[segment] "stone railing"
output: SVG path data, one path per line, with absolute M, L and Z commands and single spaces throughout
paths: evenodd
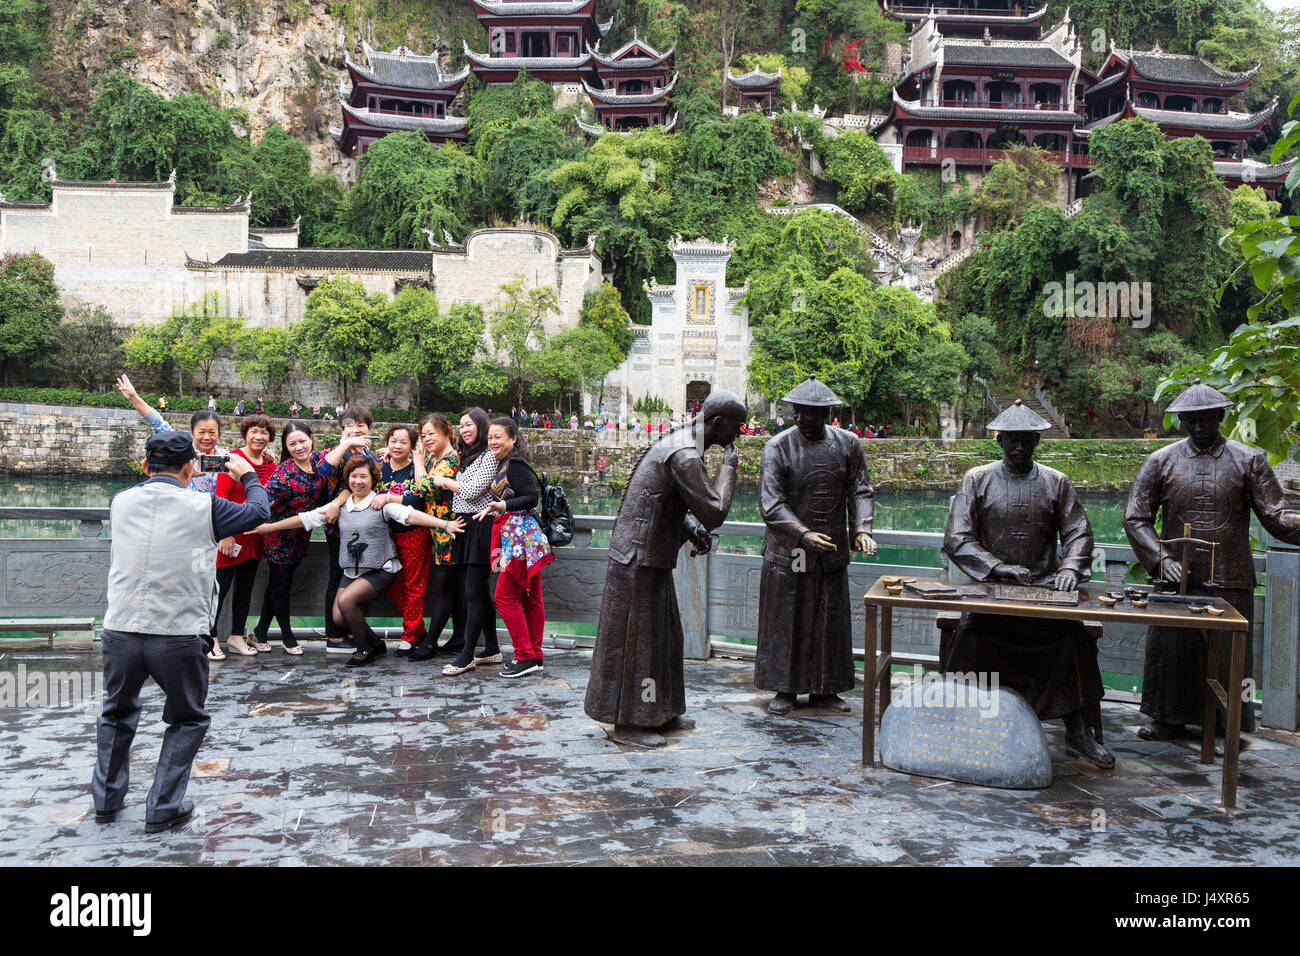
M 1067 437 L 1071 434 L 1069 426 L 1064 417 L 1049 399 L 1041 383 L 1035 386 L 1035 397 L 1052 420 L 1060 427 Z
M 965 261 L 971 254 L 974 248 L 973 244 L 967 246 L 940 261 L 933 271 L 932 278 L 937 278 L 956 266 Z
M 1082 210 L 1083 204 L 1082 198 L 1079 198 L 1066 205 L 1063 210 L 1064 218 L 1072 218 Z
M 109 509 L 45 508 L 0 508 L 0 617 L 96 616 L 103 615 L 111 542 L 105 535 Z M 726 522 L 715 533 L 723 538 L 709 555 L 694 557 L 683 547 L 674 576 L 682 616 L 687 658 L 702 659 L 717 653 L 746 655 L 757 632 L 761 523 Z M 1300 707 L 1297 698 L 1297 663 L 1300 658 L 1300 549 L 1270 540 L 1267 555 L 1255 555 L 1255 569 L 1266 573 L 1267 597 L 1256 597 L 1254 645 L 1255 681 L 1264 691 L 1264 720 L 1271 726 L 1296 729 Z M 541 574 L 548 621 L 594 624 L 598 620 L 608 558 L 607 548 L 593 545 L 593 536 L 608 534 L 616 520 L 609 516 L 576 516 L 574 542 L 556 551 L 556 561 Z M 853 561 L 849 569 L 851 594 L 861 595 L 882 574 L 947 577 L 939 555 L 942 533 L 881 530 L 872 535 L 883 549 L 906 549 L 903 554 L 926 564 Z M 1099 647 L 1102 671 L 1141 674 L 1146 630 L 1138 625 L 1106 625 Z M 327 556 L 325 542 L 314 540 L 294 582 L 290 611 L 295 615 L 321 617 Z M 938 638 L 934 611 L 904 610 L 894 614 L 894 649 L 935 655 Z M 1125 580 L 1135 556 L 1126 544 L 1100 544 L 1094 554 L 1094 579 L 1116 586 Z M 81 537 L 16 538 L 7 536 L 5 521 L 75 522 Z M 853 601 L 855 644 L 866 628 L 861 601 Z M 252 607 L 260 609 L 265 572 L 259 569 Z M 396 612 L 384 597 L 375 612 L 375 617 L 394 617 Z M 215 631 L 228 634 L 228 609 Z M 591 641 L 565 638 L 568 646 Z

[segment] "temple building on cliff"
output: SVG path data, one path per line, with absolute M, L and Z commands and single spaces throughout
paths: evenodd
M 1214 154 L 1215 171 L 1230 188 L 1244 183 L 1260 187 L 1273 197 L 1282 184 L 1292 163 L 1275 166 L 1254 161 L 1249 155 L 1248 142 L 1261 131 L 1277 107 L 1277 98 L 1256 112 L 1239 112 L 1228 109 L 1231 96 L 1244 92 L 1259 67 L 1244 72 L 1227 72 L 1195 56 L 1167 53 L 1157 46 L 1145 51 L 1116 48 L 1112 42 L 1109 56 L 1085 91 L 1085 127 L 1079 134 L 1085 138 L 1090 131 L 1121 119 L 1140 117 L 1156 123 L 1167 137 L 1200 135 L 1209 142 Z
M 376 51 L 363 42 L 366 66 L 345 57 L 345 64 L 352 82 L 352 89 L 342 102 L 344 128 L 331 131 L 341 151 L 353 159 L 361 157 L 372 143 L 393 131 L 414 130 L 421 132 L 432 144 L 466 140 L 467 120 L 450 114 L 450 106 L 469 74 L 468 67 L 450 76 L 443 75 L 436 56 L 417 55 L 403 45 L 390 52 Z
M 555 85 L 568 86 L 574 92 L 584 82 L 596 79 L 594 60 L 589 48 L 598 44 L 612 26 L 612 19 L 603 24 L 596 21 L 595 0 L 470 0 L 475 13 L 488 34 L 488 53 L 477 53 L 464 44 L 464 52 L 471 70 L 480 81 L 491 84 L 510 84 L 524 68 L 532 76 Z
M 675 73 L 669 78 L 673 65 L 674 47 L 662 53 L 635 35 L 633 39 L 608 55 L 601 54 L 596 48 L 587 47 L 600 81 L 594 85 L 584 80 L 583 88 L 593 105 L 599 121 L 598 127 L 580 123 L 581 128 L 591 136 L 605 132 L 620 132 L 657 125 L 670 132 L 676 126 L 676 114 L 668 118 L 669 98 L 678 78 Z

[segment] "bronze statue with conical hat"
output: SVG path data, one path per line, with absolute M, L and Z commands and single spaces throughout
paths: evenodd
M 596 641 L 585 699 L 585 712 L 595 720 L 614 725 L 611 736 L 617 741 L 648 747 L 664 745 L 663 730 L 693 727 L 693 722 L 680 716 L 686 711 L 683 660 L 684 639 L 672 573 L 682 546 L 690 541 L 697 556 L 711 549 L 710 532 L 725 521 L 735 491 L 738 456 L 733 444 L 746 418 L 746 406 L 734 393 L 718 390 L 709 395 L 691 424 L 675 427 L 653 442 L 634 465 L 621 500 L 611 539 Z M 702 453 L 711 445 L 725 446 L 723 465 L 710 483 Z
M 877 549 L 872 537 L 873 493 L 860 440 L 848 431 L 826 424 L 830 409 L 842 402 L 828 386 L 811 376 L 782 398 L 793 406 L 794 425 L 767 441 L 761 461 L 760 506 L 765 525 L 754 685 L 777 693 L 767 707 L 775 714 L 786 714 L 797 705 L 799 694 L 808 694 L 810 707 L 846 711 L 850 705 L 837 695 L 855 686 L 848 570 L 851 550 L 871 554 Z
M 1090 523 L 1069 479 L 1063 473 L 1035 462 L 1033 456 L 1042 432 L 1051 424 L 1018 401 L 989 423 L 1003 452 L 1002 460 L 967 471 L 952 502 L 942 548 L 951 563 L 973 579 L 1072 590 L 1089 578 L 1094 541 Z M 1061 718 L 1065 725 L 1068 751 L 1106 770 L 1114 766 L 1114 758 L 1089 732 L 1090 719 L 1104 694 L 1095 645 L 1080 622 L 965 613 L 942 662 L 944 671 L 997 674 L 1000 683 L 1022 694 L 1041 719 Z
M 1248 534 L 1252 509 L 1270 535 L 1300 545 L 1300 514 L 1286 506 L 1283 493 L 1263 452 L 1221 435 L 1220 426 L 1232 402 L 1219 391 L 1197 380 L 1165 409 L 1177 415 L 1188 437 L 1151 453 L 1134 481 L 1123 522 L 1135 554 L 1154 579 L 1182 589 L 1184 561 L 1186 557 L 1186 594 L 1221 596 L 1253 624 L 1255 575 Z M 1202 723 L 1208 634 L 1200 630 L 1158 627 L 1148 629 L 1144 660 L 1141 711 L 1153 721 L 1138 734 L 1147 739 L 1169 739 L 1187 734 L 1187 725 Z M 1229 683 L 1231 642 L 1222 642 L 1217 679 L 1226 689 Z M 1242 730 L 1254 730 L 1253 707 L 1243 707 Z M 1246 643 L 1245 675 L 1253 674 L 1251 640 Z M 1161 541 L 1187 537 L 1210 543 Z

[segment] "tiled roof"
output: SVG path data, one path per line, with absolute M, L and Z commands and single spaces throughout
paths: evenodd
M 1018 15 L 1009 13 L 1001 14 L 951 7 L 934 11 L 939 19 L 960 21 L 964 23 L 988 23 L 988 25 L 1029 23 L 1044 18 L 1048 8 L 1044 6 L 1030 13 Z M 883 9 L 886 14 L 904 20 L 922 20 L 930 15 L 932 8 L 928 5 L 892 5 L 886 2 Z
M 475 53 L 463 40 L 464 52 L 470 62 L 480 67 L 513 70 L 526 69 L 530 71 L 545 70 L 579 70 L 590 66 L 592 59 L 590 54 L 574 57 L 502 57 L 485 54 Z
M 249 206 L 242 201 L 226 206 L 173 205 L 171 209 L 171 214 L 221 214 L 244 213 L 249 212 Z
M 587 51 L 592 57 L 603 65 L 621 67 L 639 67 L 659 65 L 674 55 L 675 46 L 662 53 L 659 52 L 639 37 L 634 36 L 633 40 L 629 41 L 609 55 L 601 54 L 587 43 Z M 639 46 L 649 55 L 634 57 L 625 57 L 624 54 L 635 46 Z
M 1259 180 L 1270 180 L 1279 179 L 1286 176 L 1297 162 L 1294 158 L 1279 164 L 1272 165 L 1252 162 L 1214 161 L 1214 170 L 1217 175 L 1238 177 Z
M 1127 76 L 1127 71 L 1121 70 L 1101 80 L 1085 90 L 1085 95 L 1090 95 L 1097 92 L 1103 91 L 1123 81 Z
M 1145 78 L 1162 82 L 1196 85 L 1223 86 L 1235 86 L 1248 82 L 1258 70 L 1259 66 L 1247 71 L 1236 73 L 1223 70 L 1195 56 L 1169 53 L 1160 50 L 1140 51 L 1115 49 L 1114 53 L 1122 59 L 1131 60 L 1137 72 Z
M 611 131 L 600 125 L 594 125 L 588 124 L 579 119 L 576 124 L 587 135 L 596 137 L 607 134 L 623 136 L 631 135 L 635 130 Z M 670 133 L 675 129 L 678 119 L 678 114 L 674 113 L 661 127 L 663 133 Z M 644 128 L 655 128 L 652 126 Z
M 762 88 L 779 81 L 781 74 L 780 68 L 774 73 L 765 73 L 758 70 L 754 70 L 747 73 L 738 75 L 731 72 L 728 67 L 725 74 L 726 81 L 739 88 Z
M 238 253 L 228 253 L 214 263 L 187 258 L 187 267 L 193 270 L 210 271 L 235 270 L 290 272 L 365 272 L 426 274 L 431 270 L 432 256 L 429 251 L 399 250 L 326 249 L 264 249 Z
M 448 134 L 463 131 L 467 128 L 467 119 L 458 117 L 438 117 L 374 112 L 364 108 L 354 107 L 344 102 L 341 105 L 346 116 L 355 122 L 386 129 L 401 130 L 412 130 L 437 134 Z
M 1016 44 L 1007 42 L 986 44 L 978 40 L 969 41 L 945 39 L 942 45 L 944 64 L 1005 66 L 1012 67 L 1043 67 L 1073 69 L 1073 62 L 1052 47 L 1033 43 Z
M 505 0 L 473 0 L 474 5 L 493 15 L 506 16 L 568 15 L 580 12 L 590 4 L 591 0 L 531 0 L 531 2 L 512 2 Z
M 1132 110 L 1140 116 L 1162 125 L 1183 126 L 1216 131 L 1238 131 L 1251 129 L 1260 125 L 1270 117 L 1276 107 L 1278 100 L 1276 96 L 1266 107 L 1255 113 L 1230 112 L 1225 114 L 1207 113 L 1197 113 L 1189 111 L 1154 109 L 1134 106 Z
M 170 190 L 174 188 L 174 182 L 165 180 L 160 182 L 154 181 L 87 181 L 55 179 L 53 183 L 54 187 L 69 188 L 134 189 L 139 190 Z
M 981 108 L 958 106 L 928 106 L 916 101 L 903 100 L 895 90 L 893 94 L 894 103 L 904 112 L 915 117 L 939 119 L 969 118 L 985 120 L 1002 121 L 1036 122 L 1049 121 L 1075 123 L 1082 123 L 1082 116 L 1068 109 L 1017 109 Z
M 413 54 L 403 46 L 392 52 L 375 51 L 363 42 L 363 47 L 369 66 L 363 66 L 345 56 L 347 66 L 376 83 L 385 86 L 418 90 L 430 90 L 445 89 L 460 85 L 468 75 L 468 67 L 453 75 L 444 77 L 439 66 L 438 57 Z
M 51 203 L 13 202 L 4 199 L 2 194 L 0 194 L 0 209 L 36 209 L 47 210 L 51 208 Z
M 679 77 L 675 74 L 671 81 L 664 87 L 654 87 L 649 93 L 619 94 L 612 90 L 607 90 L 593 87 L 584 80 L 582 81 L 585 91 L 592 99 L 611 104 L 642 104 L 655 102 L 668 96 L 672 91 Z

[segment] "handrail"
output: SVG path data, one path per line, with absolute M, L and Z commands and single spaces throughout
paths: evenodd
M 1070 435 L 1070 429 L 1064 417 L 1052 403 L 1048 397 L 1041 383 L 1035 385 L 1035 397 L 1056 423 L 1065 433 L 1067 437 Z
M 109 508 L 49 507 L 0 507 L 0 520 L 31 520 L 96 522 L 108 521 Z M 944 534 L 940 532 L 928 532 L 876 529 L 871 536 L 880 545 L 900 547 L 914 547 L 939 550 L 942 546 Z M 612 515 L 574 515 L 575 543 L 585 547 L 593 530 L 613 530 L 616 517 Z M 767 529 L 763 522 L 726 521 L 712 532 L 717 535 L 730 535 L 762 538 Z M 1131 562 L 1138 560 L 1128 544 L 1098 542 L 1096 546 L 1106 552 L 1108 562 L 1124 561 Z M 1262 553 L 1255 556 L 1257 570 L 1264 570 Z M 976 376 L 976 381 L 984 382 Z

